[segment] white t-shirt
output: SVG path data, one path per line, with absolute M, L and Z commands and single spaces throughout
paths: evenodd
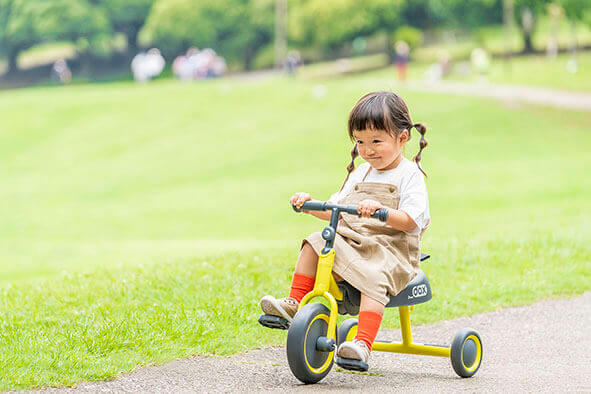
M 372 168 L 363 182 L 374 182 L 391 184 L 397 187 L 400 198 L 398 209 L 407 213 L 416 224 L 417 228 L 411 233 L 420 233 L 430 224 L 430 218 L 428 196 L 423 174 L 420 171 L 415 163 L 405 158 L 403 158 L 399 165 L 395 168 L 390 170 L 380 171 Z M 364 163 L 352 172 L 343 189 L 339 192 L 332 195 L 328 201 L 332 203 L 336 203 L 351 191 L 355 184 L 360 183 L 370 167 L 369 163 Z

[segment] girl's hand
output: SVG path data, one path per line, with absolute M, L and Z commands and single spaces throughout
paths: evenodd
M 309 193 L 302 192 L 298 192 L 291 197 L 290 202 L 291 205 L 295 205 L 299 210 L 304 203 L 304 202 L 312 200 L 312 199 Z M 310 211 L 303 211 L 304 213 L 308 213 Z
M 384 206 L 375 200 L 367 199 L 358 203 L 357 209 L 360 215 L 363 217 L 369 218 L 377 209 L 384 208 Z

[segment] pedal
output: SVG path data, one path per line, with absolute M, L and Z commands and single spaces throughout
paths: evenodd
M 287 330 L 290 325 L 289 321 L 282 317 L 264 314 L 259 317 L 258 322 L 262 325 L 269 328 Z
M 340 357 L 336 357 L 335 361 L 337 365 L 343 368 L 343 369 L 360 372 L 365 372 L 369 369 L 368 363 L 364 362 L 360 360 L 345 358 Z

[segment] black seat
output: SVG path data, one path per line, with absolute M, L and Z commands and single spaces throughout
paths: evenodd
M 423 271 L 419 269 L 418 273 L 400 293 L 395 296 L 391 296 L 389 301 L 386 307 L 394 307 L 414 305 L 429 301 L 432 297 L 429 281 Z M 357 315 L 359 312 L 361 293 L 354 287 L 346 281 L 341 281 L 336 283 L 343 294 L 343 301 L 337 301 L 339 314 Z M 421 253 L 421 261 L 425 260 L 431 256 Z
M 395 296 L 390 296 L 390 301 L 385 307 L 392 307 L 414 305 L 429 301 L 432 297 L 429 281 L 423 271 L 419 270 L 417 275 L 410 282 L 405 289 Z

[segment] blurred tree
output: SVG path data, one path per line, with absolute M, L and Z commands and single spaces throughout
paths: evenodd
M 389 39 L 385 49 L 392 55 L 392 45 L 391 40 L 393 32 L 400 24 L 400 11 L 405 0 L 369 0 L 362 2 L 355 0 L 333 0 L 329 2 L 322 0 L 301 0 L 290 3 L 289 18 L 289 37 L 297 44 L 306 46 L 315 45 L 325 49 L 334 50 L 359 36 L 371 35 L 379 31 L 385 31 Z
M 421 30 L 414 27 L 403 25 L 396 30 L 393 37 L 395 42 L 400 40 L 405 42 L 409 47 L 411 51 L 421 45 L 423 41 L 423 34 Z
M 106 17 L 99 7 L 95 6 L 86 0 L 54 0 L 50 1 L 38 0 L 0 0 L 0 49 L 8 60 L 8 72 L 16 71 L 17 65 L 17 58 L 20 52 L 40 43 L 63 40 L 78 43 L 83 39 L 82 52 L 87 52 L 100 45 L 101 41 L 109 34 L 109 24 Z
M 469 1 L 459 0 L 429 0 L 425 2 L 429 5 L 430 17 L 427 21 L 433 24 L 428 27 L 443 25 L 449 27 L 469 29 L 479 28 L 485 25 L 500 24 L 503 20 L 503 7 L 502 0 L 473 0 Z
M 470 1 L 458 0 L 415 0 L 411 1 L 406 1 L 401 11 L 401 17 L 405 24 L 423 29 L 427 29 L 442 25 L 448 27 L 469 29 L 482 27 L 484 25 L 488 25 L 502 23 L 502 0 L 474 0 Z
M 524 44 L 523 53 L 530 53 L 534 52 L 534 46 L 533 48 L 532 38 L 537 22 L 537 17 L 545 12 L 545 7 L 549 0 L 515 0 L 514 6 L 515 8 L 515 17 L 520 30 L 521 31 Z
M 156 0 L 144 27 L 140 33 L 140 40 L 160 48 L 163 54 L 170 59 L 192 46 L 201 47 L 210 47 L 223 56 L 230 62 L 240 62 L 244 69 L 250 69 L 252 61 L 258 50 L 272 41 L 273 35 L 274 11 L 274 0 L 218 0 L 214 2 L 204 2 L 197 0 Z
M 102 4 L 105 8 L 107 16 L 111 24 L 114 31 L 125 35 L 127 42 L 127 52 L 131 55 L 135 55 L 138 50 L 138 44 L 137 40 L 140 29 L 142 28 L 148 16 L 154 1 L 155 0 L 102 0 Z
M 571 32 L 571 40 L 570 49 L 573 54 L 576 54 L 578 42 L 576 34 L 576 26 L 577 22 L 581 22 L 591 24 L 591 2 L 588 0 L 558 0 L 558 4 L 563 8 L 566 16 L 569 21 Z
M 571 26 L 574 31 L 575 25 L 578 22 L 582 22 L 591 25 L 591 1 L 587 0 L 558 0 L 558 4 L 562 6 L 565 12 L 566 16 L 571 23 Z

